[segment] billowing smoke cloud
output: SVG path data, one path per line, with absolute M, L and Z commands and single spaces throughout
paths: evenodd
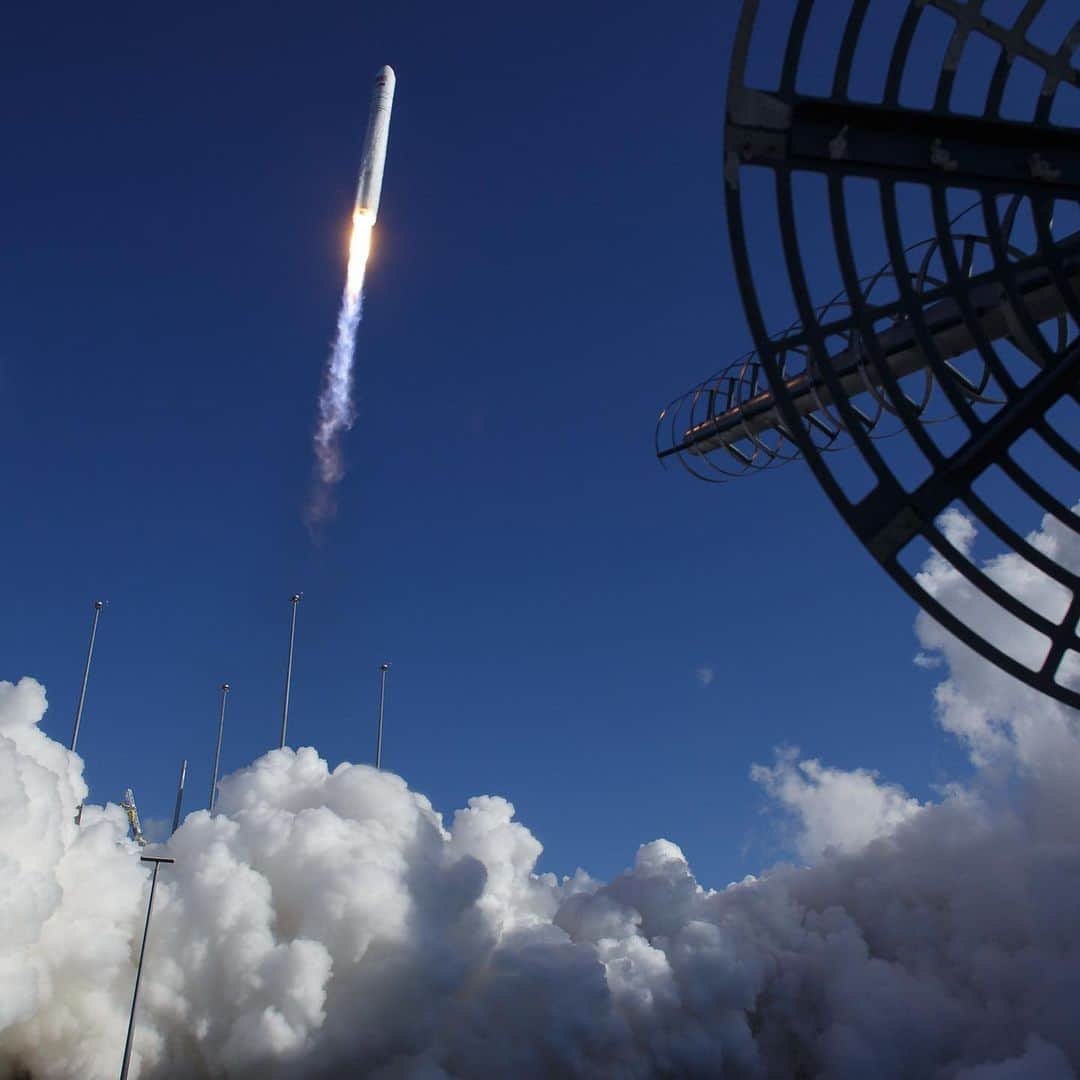
M 329 768 L 313 749 L 273 751 L 224 781 L 216 814 L 192 813 L 166 847 L 178 862 L 159 879 L 134 1055 L 138 1076 L 447 1078 L 476 1076 L 941 1078 L 947 1080 L 1072 1077 L 1080 1067 L 1080 905 L 1080 739 L 1076 716 L 990 670 L 930 622 L 919 619 L 920 645 L 948 665 L 937 696 L 941 723 L 966 741 L 979 768 L 973 782 L 922 804 L 867 770 L 844 772 L 784 750 L 755 776 L 791 818 L 796 849 L 809 866 L 782 866 L 717 892 L 700 886 L 677 845 L 662 839 L 642 846 L 629 869 L 606 884 L 580 871 L 563 880 L 534 872 L 541 847 L 501 797 L 476 797 L 448 823 L 399 777 L 358 764 Z M 0 1074 L 84 1079 L 115 1076 L 119 1068 L 147 885 L 118 807 L 86 807 L 80 829 L 72 818 L 86 792 L 79 760 L 37 728 L 46 704 L 41 686 L 26 678 L 0 694 Z M 1037 536 L 1067 562 L 1077 558 L 1075 543 L 1048 521 Z M 948 565 L 931 562 L 926 579 L 939 591 L 962 588 Z M 995 565 L 1023 593 L 1022 566 Z

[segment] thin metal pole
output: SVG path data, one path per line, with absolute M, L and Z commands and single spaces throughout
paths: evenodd
M 291 596 L 292 612 L 287 665 L 283 706 L 281 732 L 279 748 L 284 748 L 286 743 L 289 702 L 297 612 L 297 608 L 303 594 L 302 593 Z
M 122 1066 L 119 1080 L 127 1080 L 133 1043 L 134 1028 L 137 1003 L 148 935 L 158 870 L 161 863 L 174 863 L 175 859 L 162 857 L 144 856 L 141 861 L 154 863 L 143 937 L 137 969 Z
M 376 758 L 376 768 L 381 770 L 381 761 L 383 737 L 384 711 L 387 674 L 391 666 L 389 662 L 385 662 L 380 665 L 381 679 L 378 720 Z
M 183 800 L 188 761 L 184 759 L 181 766 L 175 807 L 171 833 L 175 833 L 179 825 Z
M 88 649 L 80 693 L 79 695 L 70 747 L 72 751 L 76 750 L 78 736 L 88 683 L 99 618 L 105 602 L 97 599 L 94 603 L 94 611 Z
M 222 683 L 221 688 L 220 716 L 209 801 L 209 809 L 212 814 L 215 804 L 222 743 L 226 704 L 226 700 L 230 687 L 228 683 Z

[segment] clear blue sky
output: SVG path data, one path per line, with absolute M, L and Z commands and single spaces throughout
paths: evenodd
M 372 759 L 379 661 L 392 659 L 385 761 L 447 812 L 475 793 L 505 793 L 546 847 L 542 868 L 610 875 L 629 863 L 638 844 L 662 835 L 681 843 L 705 884 L 719 886 L 781 855 L 748 767 L 788 741 L 839 766 L 874 766 L 923 797 L 960 762 L 931 722 L 931 674 L 912 669 L 914 609 L 847 532 L 802 465 L 716 489 L 659 467 L 651 453 L 658 408 L 749 346 L 724 234 L 721 153 L 723 87 L 735 4 L 255 4 L 224 5 L 19 5 L 5 19 L 5 166 L 0 175 L 0 410 L 6 578 L 0 677 L 36 676 L 49 688 L 48 732 L 69 739 L 93 599 L 107 598 L 80 742 L 95 802 L 135 789 L 144 817 L 168 817 L 180 758 L 191 758 L 187 809 L 206 805 L 220 681 L 233 683 L 223 765 L 235 769 L 277 742 L 290 593 L 302 589 L 289 742 L 315 744 L 330 761 Z M 347 438 L 339 518 L 315 547 L 302 524 L 315 402 L 343 281 L 348 219 L 373 75 L 387 62 L 399 75 L 387 173 L 357 357 L 359 422 Z M 707 664 L 717 676 L 703 687 L 694 673 Z

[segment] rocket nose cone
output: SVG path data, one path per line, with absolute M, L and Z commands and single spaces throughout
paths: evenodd
M 388 65 L 384 65 L 378 73 L 376 80 L 376 84 L 387 83 L 393 85 L 396 81 L 395 71 Z

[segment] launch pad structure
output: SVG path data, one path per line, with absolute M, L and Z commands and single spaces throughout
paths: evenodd
M 1080 14 L 1068 0 L 1014 0 L 1012 17 L 984 15 L 983 0 L 817 3 L 813 0 L 745 0 L 740 14 L 727 90 L 724 185 L 734 268 L 755 350 L 675 400 L 659 416 L 656 450 L 705 479 L 718 481 L 803 458 L 850 528 L 884 569 L 946 630 L 1004 671 L 1063 703 L 1080 707 L 1080 570 L 1024 534 L 1037 514 L 1076 534 L 1080 407 Z M 948 538 L 939 518 L 947 509 L 959 510 L 1044 584 L 1038 607 L 1016 595 Z M 929 546 L 963 578 L 976 604 L 952 607 L 919 574 Z M 796 321 L 778 333 L 769 330 L 765 310 L 783 287 L 789 289 Z M 831 299 L 811 298 L 825 263 L 842 287 Z M 993 627 L 1010 626 L 1007 640 Z

